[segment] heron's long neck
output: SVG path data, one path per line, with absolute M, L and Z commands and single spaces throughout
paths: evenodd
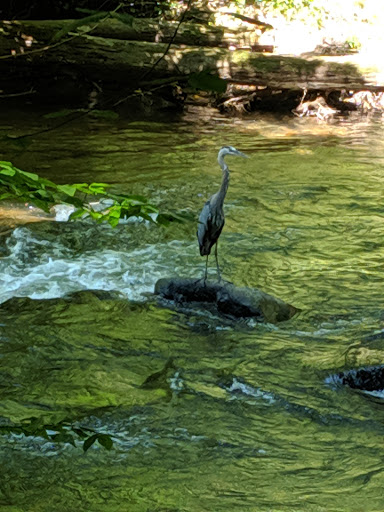
M 221 166 L 223 175 L 222 180 L 221 186 L 217 194 L 217 200 L 218 204 L 223 205 L 224 200 L 228 189 L 230 176 L 229 169 L 225 162 L 224 162 L 223 158 L 219 158 L 219 165 Z

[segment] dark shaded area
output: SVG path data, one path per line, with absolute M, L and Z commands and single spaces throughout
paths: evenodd
M 138 17 L 156 17 L 170 10 L 170 4 L 168 0 L 138 0 L 122 2 L 118 0 L 34 0 L 30 1 L 24 0 L 2 0 L 0 7 L 0 19 L 51 19 L 74 18 L 80 18 L 88 14 L 84 11 L 111 11 L 122 5 L 119 12 L 129 14 Z
M 338 374 L 338 377 L 341 381 L 343 385 L 346 385 L 354 389 L 358 389 L 366 391 L 378 391 L 384 389 L 384 366 L 378 366 L 376 367 L 372 367 L 355 370 L 351 370 L 347 372 L 342 372 Z
M 187 302 L 204 303 L 213 303 L 216 307 L 218 312 L 225 315 L 229 315 L 238 318 L 253 318 L 260 322 L 264 321 L 274 323 L 288 320 L 294 316 L 298 311 L 296 308 L 286 303 L 281 300 L 256 289 L 241 287 L 237 287 L 230 283 L 224 281 L 218 282 L 212 282 L 202 280 L 204 279 L 181 278 L 163 278 L 156 282 L 155 289 L 155 293 L 166 299 L 173 300 L 180 304 Z

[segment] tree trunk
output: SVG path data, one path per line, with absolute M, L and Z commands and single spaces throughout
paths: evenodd
M 124 23 L 118 19 L 110 18 L 97 22 L 88 22 L 79 26 L 79 20 L 43 20 L 21 21 L 2 21 L 2 27 L 5 33 L 13 38 L 18 36 L 22 45 L 25 40 L 25 36 L 31 36 L 36 40 L 46 44 L 53 39 L 60 33 L 88 33 L 93 36 L 109 39 L 131 40 L 161 43 L 168 43 L 172 40 L 176 44 L 199 46 L 227 47 L 233 44 L 242 46 L 246 44 L 256 44 L 257 32 L 253 27 L 236 30 L 230 30 L 222 26 L 201 26 L 195 23 L 184 22 L 179 26 L 179 22 L 161 20 L 133 18 L 130 23 Z M 16 50 L 17 45 L 13 44 Z
M 336 89 L 384 91 L 384 76 L 381 63 L 367 68 L 361 56 L 301 58 L 263 54 L 242 50 L 231 51 L 225 48 L 176 45 L 172 44 L 170 48 L 163 42 L 134 41 L 117 38 L 122 37 L 151 37 L 156 40 L 154 29 L 156 25 L 146 21 L 143 30 L 138 32 L 139 20 L 131 27 L 114 20 L 99 24 L 92 33 L 112 34 L 114 38 L 86 34 L 82 35 L 65 35 L 60 41 L 50 43 L 58 28 L 71 23 L 67 21 L 3 22 L 4 33 L 0 37 L 0 88 L 8 92 L 7 84 L 16 77 L 26 86 L 30 78 L 30 86 L 35 79 L 53 78 L 64 70 L 77 79 L 83 78 L 103 85 L 117 84 L 121 87 L 136 87 L 143 79 L 147 81 L 158 78 L 182 78 L 192 73 L 198 73 L 204 70 L 215 72 L 221 77 L 231 82 L 259 86 L 267 86 L 271 89 L 284 90 L 320 90 L 327 91 Z M 201 33 L 195 37 L 204 38 L 216 37 L 213 32 L 205 34 Z M 179 37 L 192 37 L 185 26 Z M 170 37 L 169 25 L 166 37 Z M 17 42 L 14 31 L 17 27 Z

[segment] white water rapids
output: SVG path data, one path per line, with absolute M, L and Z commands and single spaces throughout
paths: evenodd
M 59 240 L 43 240 L 26 227 L 17 227 L 6 242 L 8 254 L 0 259 L 0 303 L 14 296 L 27 296 L 34 299 L 44 299 L 60 297 L 74 291 L 90 289 L 109 290 L 119 290 L 131 300 L 143 300 L 143 294 L 153 292 L 156 281 L 162 277 L 175 274 L 176 269 L 174 264 L 179 258 L 179 252 L 183 253 L 183 271 L 191 275 L 200 269 L 187 266 L 188 257 L 194 263 L 193 254 L 196 250 L 195 245 L 173 240 L 167 244 L 146 244 L 138 247 L 133 242 L 131 250 L 121 249 L 117 240 L 115 249 L 110 248 L 90 250 L 84 252 L 74 251 L 63 245 Z

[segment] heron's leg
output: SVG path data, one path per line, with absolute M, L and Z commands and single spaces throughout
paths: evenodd
M 205 285 L 207 280 L 208 268 L 208 259 L 209 255 L 207 255 L 206 260 L 205 272 L 204 277 L 204 287 Z
M 221 275 L 218 260 L 218 240 L 215 245 L 215 255 L 217 270 L 218 280 L 220 283 L 221 279 Z

